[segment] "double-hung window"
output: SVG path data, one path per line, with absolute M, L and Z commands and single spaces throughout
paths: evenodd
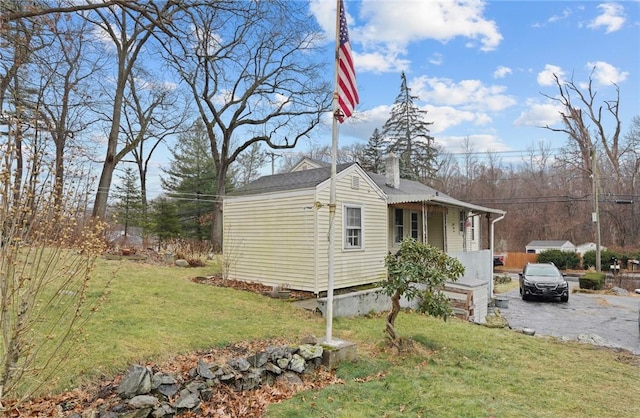
M 344 223 L 344 249 L 359 249 L 363 248 L 363 212 L 362 207 L 353 205 L 345 205 L 343 209 Z
M 393 221 L 394 219 L 393 230 L 393 235 L 394 243 L 397 244 L 401 243 L 404 237 L 404 213 L 403 209 L 394 208 L 394 214 Z

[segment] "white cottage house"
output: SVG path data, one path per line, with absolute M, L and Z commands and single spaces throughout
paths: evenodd
M 418 182 L 400 179 L 397 158 L 393 157 L 387 161 L 387 175 L 365 172 L 358 163 L 338 164 L 336 179 L 336 208 L 334 252 L 334 288 L 339 289 L 374 283 L 386 278 L 385 255 L 397 251 L 403 238 L 410 237 L 429 243 L 461 259 L 467 268 L 468 279 L 476 280 L 481 277 L 492 283 L 492 242 L 483 249 L 480 238 L 480 230 L 484 225 L 493 231 L 493 225 L 505 215 L 504 211 L 466 203 L 448 196 Z M 262 177 L 225 197 L 223 214 L 224 234 L 223 255 L 229 266 L 228 272 L 231 279 L 263 283 L 272 286 L 278 285 L 319 294 L 327 290 L 328 274 L 328 256 L 330 165 L 304 158 L 290 172 Z
M 576 247 L 571 241 L 565 240 L 535 240 L 528 243 L 525 248 L 526 253 L 538 254 L 544 251 L 551 250 L 559 250 L 567 252 L 576 252 Z

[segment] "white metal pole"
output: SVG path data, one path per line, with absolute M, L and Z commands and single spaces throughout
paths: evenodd
M 326 322 L 326 330 L 325 341 L 328 345 L 332 343 L 333 298 L 334 288 L 335 237 L 336 191 L 337 158 L 338 138 L 338 122 L 336 116 L 336 112 L 338 112 L 338 95 L 337 91 L 338 85 L 339 44 L 340 16 L 340 0 L 336 1 L 336 38 L 335 57 L 334 80 L 333 110 L 332 115 L 332 136 L 331 159 L 330 189 L 329 208 L 329 226 L 328 249 L 328 274 L 327 297 Z

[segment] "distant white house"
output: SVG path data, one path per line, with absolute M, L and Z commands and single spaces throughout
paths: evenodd
M 579 256 L 584 256 L 585 253 L 589 251 L 595 251 L 596 249 L 596 243 L 591 242 L 587 242 L 576 246 L 576 252 L 581 255 Z M 607 249 L 606 247 L 602 246 L 600 247 L 601 251 L 606 251 Z
M 567 240 L 534 240 L 525 246 L 526 253 L 538 254 L 544 251 L 553 249 L 558 250 L 569 252 L 576 252 L 576 246 L 571 242 Z

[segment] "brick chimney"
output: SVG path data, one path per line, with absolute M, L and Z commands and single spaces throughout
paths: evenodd
M 386 160 L 385 181 L 386 185 L 399 190 L 400 181 L 399 160 L 392 151 L 389 155 Z

